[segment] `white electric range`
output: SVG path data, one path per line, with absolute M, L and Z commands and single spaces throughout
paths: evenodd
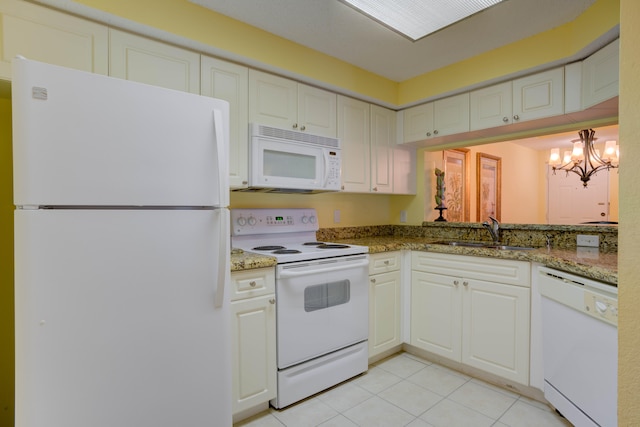
M 231 247 L 275 257 L 277 261 L 276 272 L 276 312 L 277 336 L 278 396 L 270 402 L 275 408 L 282 408 L 366 371 L 368 367 L 368 247 L 316 241 L 316 232 L 319 228 L 315 209 L 231 209 Z

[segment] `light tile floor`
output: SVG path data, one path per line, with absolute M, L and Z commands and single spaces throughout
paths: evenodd
M 501 427 L 566 427 L 572 425 L 556 414 L 546 405 L 406 353 L 400 353 L 375 364 L 364 374 L 282 410 L 270 409 L 246 420 L 236 423 L 234 427 L 355 427 L 393 427 L 397 426 L 420 427 L 434 426 L 455 427 L 467 426 L 474 427 L 490 426 Z

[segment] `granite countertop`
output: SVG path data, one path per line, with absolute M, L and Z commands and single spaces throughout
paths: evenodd
M 237 249 L 233 248 L 231 252 L 231 271 L 237 271 L 268 267 L 274 267 L 277 263 L 276 258 L 255 253 L 242 251 L 241 249 Z
M 536 262 L 549 267 L 575 274 L 617 286 L 618 281 L 617 260 L 617 252 L 604 252 L 587 248 L 558 249 L 542 247 L 531 250 L 500 250 L 487 248 L 452 246 L 434 243 L 445 239 L 421 237 L 395 236 L 382 236 L 360 237 L 332 240 L 338 243 L 343 243 L 367 246 L 370 254 L 401 250 L 414 250 L 463 255 L 488 257 Z M 231 256 L 231 271 L 236 271 L 274 266 L 278 263 L 274 257 L 233 249 Z
M 337 240 L 338 243 L 361 245 L 369 247 L 369 253 L 376 253 L 400 250 L 413 250 L 464 255 L 489 257 L 537 262 L 549 267 L 601 281 L 617 286 L 618 279 L 617 262 L 617 252 L 600 252 L 595 248 L 556 249 L 543 247 L 530 250 L 500 250 L 487 248 L 452 246 L 434 243 L 445 239 L 439 239 L 420 237 L 396 236 L 372 236 Z

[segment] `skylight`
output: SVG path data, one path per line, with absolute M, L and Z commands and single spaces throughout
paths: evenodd
M 341 1 L 411 40 L 415 41 L 505 0 L 339 0 Z

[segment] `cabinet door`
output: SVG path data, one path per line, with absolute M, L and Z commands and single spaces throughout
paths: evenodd
M 560 68 L 555 69 L 518 79 L 512 81 L 513 99 L 513 122 L 524 121 L 558 115 L 564 114 L 564 71 L 561 66 Z
M 371 184 L 372 186 L 371 191 L 381 193 L 393 193 L 393 154 L 396 143 L 395 138 L 396 134 L 395 127 L 396 120 L 394 111 L 381 107 L 375 105 L 371 105 Z
M 470 131 L 505 125 L 511 123 L 512 119 L 512 90 L 511 81 L 470 92 Z
M 0 35 L 1 39 L 0 78 L 11 80 L 11 60 L 18 55 L 34 60 L 100 74 L 108 75 L 108 28 L 104 26 L 22 1 L 4 0 L 0 4 Z
M 403 111 L 403 142 L 405 143 L 423 140 L 433 136 L 432 134 L 434 127 L 434 103 L 428 103 L 409 108 Z
M 214 97 L 228 101 L 230 105 L 230 136 L 229 159 L 230 188 L 246 188 L 248 183 L 248 147 L 249 143 L 248 126 L 248 69 L 249 68 L 210 57 L 202 56 L 201 61 L 201 91 L 202 95 Z
M 297 120 L 297 83 L 293 81 L 277 76 L 255 70 L 249 70 L 249 119 L 251 123 L 258 123 L 269 126 L 285 129 L 299 130 Z
M 336 106 L 337 98 L 336 94 L 320 89 L 301 84 L 298 84 L 298 130 L 309 133 L 319 135 L 336 138 L 337 132 L 337 117 Z
M 583 108 L 588 108 L 613 97 L 617 96 L 619 92 L 619 40 L 616 40 L 591 56 L 582 62 L 583 85 L 582 92 Z
M 462 349 L 461 338 L 462 330 L 461 295 L 460 288 L 462 279 L 450 276 L 438 275 L 416 271 L 412 271 L 411 286 L 411 336 L 410 343 L 417 347 L 460 362 Z
M 339 95 L 337 99 L 337 137 L 341 140 L 342 148 L 342 190 L 348 192 L 359 192 L 368 193 L 370 189 L 370 109 L 368 103 Z
M 200 54 L 133 34 L 111 29 L 109 33 L 110 41 L 110 75 L 116 77 L 171 89 L 200 94 Z
M 273 294 L 260 297 L 231 302 L 232 321 L 233 361 L 233 410 L 234 414 L 270 400 L 276 396 L 276 373 L 275 300 Z
M 434 123 L 433 136 L 442 136 L 465 132 L 469 132 L 469 93 L 465 93 L 454 96 L 451 96 L 434 102 Z
M 463 286 L 463 310 L 462 363 L 490 372 L 522 384 L 528 384 L 529 370 L 530 288 L 482 281 L 464 279 L 467 285 Z
M 369 357 L 374 356 L 401 344 L 402 343 L 400 323 L 401 319 L 400 313 L 401 305 L 400 297 L 401 279 L 400 271 L 392 271 L 392 272 L 377 274 L 370 277 L 369 308 Z

